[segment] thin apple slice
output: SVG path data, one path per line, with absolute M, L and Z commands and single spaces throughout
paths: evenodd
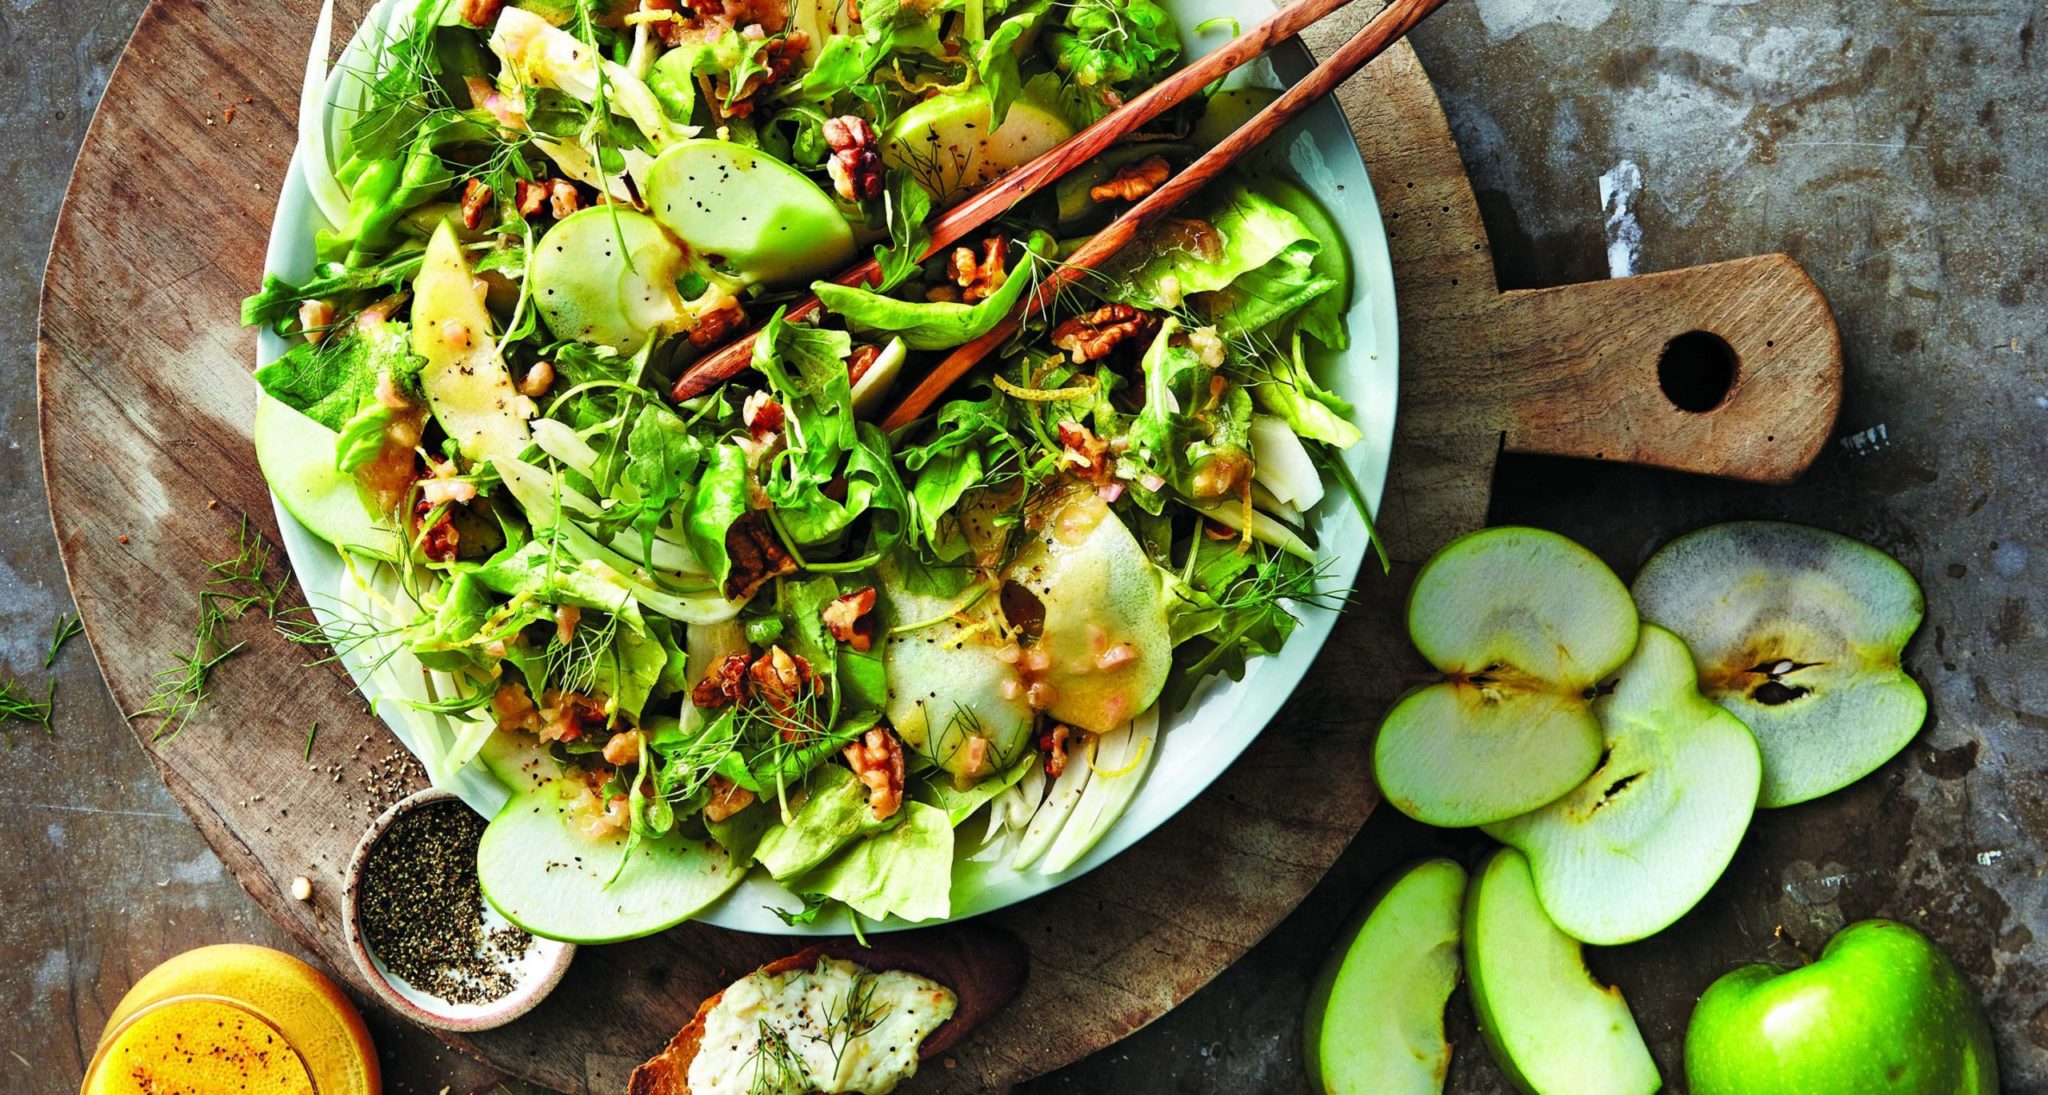
M 1486 827 L 1486 832 L 1526 854 L 1543 907 L 1561 930 L 1583 942 L 1613 946 L 1645 938 L 1670 925 L 1699 902 L 1729 864 L 1753 814 L 1761 777 L 1761 761 L 1754 739 L 1742 722 L 1698 693 L 1691 656 L 1682 641 L 1664 628 L 1643 625 L 1635 654 L 1621 667 L 1616 689 L 1593 703 L 1606 740 L 1602 763 L 1587 780 L 1565 797 L 1530 814 Z
M 1332 1095 L 1428 1095 L 1442 1092 L 1452 1050 L 1444 1029 L 1444 1006 L 1459 977 L 1462 913 L 1467 885 L 1466 871 L 1451 859 L 1435 858 L 1414 864 L 1400 871 L 1372 897 L 1338 942 L 1312 990 L 1305 1020 L 1305 1053 L 1312 1089 Z
M 1502 527 L 1471 534 L 1443 548 L 1422 568 L 1411 593 L 1407 620 L 1412 641 L 1446 679 L 1408 694 L 1387 714 L 1375 743 L 1374 770 L 1387 800 L 1415 819 L 1446 828 L 1504 821 L 1554 801 L 1584 780 L 1601 759 L 1601 732 L 1589 706 L 1593 687 L 1626 659 L 1636 644 L 1638 620 L 1626 587 L 1597 557 L 1561 535 L 1530 528 Z
M 1760 805 L 1774 807 L 1799 803 L 1845 787 L 1880 767 L 1915 738 L 1926 717 L 1926 696 L 1901 665 L 1902 652 L 1924 617 L 1923 595 L 1909 571 L 1880 550 L 1844 536 L 1807 526 L 1774 522 L 1740 522 L 1713 526 L 1679 537 L 1654 554 L 1636 578 L 1634 592 L 1644 617 L 1677 633 L 1691 648 L 1705 694 L 1740 718 L 1754 733 L 1764 756 Z
M 1474 874 L 1465 905 L 1464 945 L 1467 974 L 1480 1029 L 1494 1060 L 1517 1088 L 1532 1095 L 1647 1095 L 1661 1087 L 1661 1078 L 1620 990 L 1597 982 L 1584 965 L 1580 944 L 1552 924 L 1539 902 L 1526 858 L 1513 848 L 1493 852 Z

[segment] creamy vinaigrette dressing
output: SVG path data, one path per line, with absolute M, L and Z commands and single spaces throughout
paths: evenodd
M 871 973 L 850 962 L 821 957 L 815 966 L 776 973 L 756 972 L 729 987 L 707 1017 L 700 1050 L 689 1068 L 689 1089 L 696 1095 L 747 1095 L 767 1090 L 783 1095 L 856 1093 L 883 1095 L 914 1074 L 922 1040 L 953 1015 L 957 1000 L 951 991 L 927 979 L 899 971 Z

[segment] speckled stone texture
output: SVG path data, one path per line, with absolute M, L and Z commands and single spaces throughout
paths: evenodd
M 1600 178 L 1642 177 L 1632 203 L 1641 272 L 1783 249 L 1802 261 L 1836 304 L 1850 364 L 1838 439 L 1802 484 L 1788 489 L 1741 487 L 1619 467 L 1511 458 L 1500 466 L 1493 520 L 1540 524 L 1582 539 L 1627 575 L 1670 534 L 1726 517 L 1794 518 L 1869 539 L 1897 555 L 1927 587 L 1929 620 L 1907 658 L 1934 701 L 1929 728 L 1904 755 L 1850 791 L 1760 818 L 1724 881 L 1698 910 L 1655 941 L 1592 955 L 1596 969 L 1623 985 L 1676 1091 L 1682 1030 L 1696 994 L 1733 963 L 1796 958 L 1788 939 L 1811 950 L 1843 923 L 1879 914 L 1917 923 L 1943 942 L 1987 995 L 2010 1091 L 2048 1091 L 2048 976 L 2033 935 L 2048 928 L 2048 683 L 2044 683 L 2048 505 L 2039 482 L 2048 448 L 2048 307 L 2038 271 L 2048 258 L 2040 211 L 2048 160 L 2048 77 L 2034 57 L 2039 0 L 1456 0 L 1419 33 L 1418 50 L 1436 79 L 1479 195 L 1506 288 L 1608 276 Z M 0 776 L 0 1009 L 19 1017 L 0 1067 L 11 1091 L 73 1091 L 108 1008 L 146 967 L 194 944 L 232 939 L 285 945 L 191 830 L 113 709 L 82 641 L 60 659 L 56 739 L 23 736 Z M 0 2 L 0 186 L 13 219 L 0 238 L 0 356 L 15 377 L 0 401 L 0 662 L 38 689 L 52 617 L 69 606 L 42 499 L 31 368 L 38 279 L 73 152 L 141 3 Z M 1030 1086 L 1031 1091 L 1305 1091 L 1298 1041 L 1304 991 L 1340 922 L 1386 868 L 1429 850 L 1469 856 L 1480 840 L 1427 831 L 1383 810 L 1312 898 L 1250 956 L 1174 1013 L 1116 1048 Z M 490 1079 L 425 1036 L 373 1017 L 395 1091 L 490 1090 Z M 1479 1048 L 1461 995 L 1453 1000 L 1456 1092 L 1506 1091 Z

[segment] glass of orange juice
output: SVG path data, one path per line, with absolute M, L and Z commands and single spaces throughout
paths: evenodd
M 202 948 L 174 957 L 140 979 L 113 1010 L 82 1088 L 83 1095 L 210 1095 L 217 1092 L 261 1092 L 276 1095 L 379 1095 L 381 1084 L 377 1057 L 359 1013 L 329 978 L 295 957 L 263 947 L 229 944 Z
M 273 1095 L 320 1095 L 309 1066 L 276 1023 L 245 1004 L 226 997 L 196 994 L 168 997 L 138 1009 L 104 1035 L 87 1072 L 82 1095 L 168 1095 L 174 1093 L 246 1092 Z

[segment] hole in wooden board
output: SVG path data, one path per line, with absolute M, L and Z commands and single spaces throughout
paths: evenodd
M 1691 331 L 1677 336 L 1667 343 L 1659 358 L 1657 369 L 1659 387 L 1675 407 L 1691 413 L 1705 413 L 1718 407 L 1726 398 L 1736 379 L 1739 362 L 1733 348 L 1721 337 L 1705 331 Z

